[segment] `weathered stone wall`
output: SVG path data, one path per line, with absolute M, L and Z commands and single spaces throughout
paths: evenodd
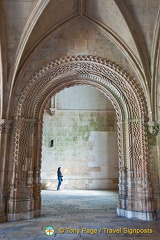
M 118 189 L 118 161 L 117 144 L 116 121 L 116 114 L 111 104 L 103 94 L 97 90 L 93 88 L 85 86 L 77 86 L 63 91 L 56 95 L 55 100 L 55 107 L 56 107 L 54 115 L 51 115 L 50 111 L 45 111 L 44 117 L 43 136 L 42 159 L 42 169 L 41 180 L 43 188 L 56 189 L 57 183 L 57 168 L 61 165 L 64 177 L 63 188 L 78 189 Z M 54 140 L 54 146 L 51 148 L 51 140 Z
M 56 34 L 54 37 L 50 37 L 37 54 L 32 60 L 28 66 L 21 79 L 21 85 L 22 89 L 32 74 L 40 68 L 44 66 L 55 59 L 67 56 L 78 55 L 91 55 L 100 57 L 105 58 L 113 62 L 115 62 L 124 69 L 127 69 L 127 72 L 136 79 L 136 74 L 134 70 L 123 54 L 121 50 L 104 34 L 92 26 L 88 24 L 81 18 L 79 21 L 72 24 Z M 19 94 L 19 92 L 16 93 Z

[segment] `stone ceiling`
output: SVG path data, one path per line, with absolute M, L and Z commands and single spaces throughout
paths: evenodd
M 12 93 L 16 82 L 17 75 L 24 70 L 24 66 L 27 66 L 33 57 L 36 56 L 46 41 L 68 26 L 72 26 L 77 21 L 83 20 L 86 24 L 93 26 L 108 37 L 112 43 L 122 51 L 123 54 L 134 67 L 137 72 L 143 87 L 151 99 L 153 105 L 155 105 L 156 80 L 158 73 L 159 56 L 160 20 L 160 0 L 74 0 L 0 0 L 1 19 L 0 28 L 1 53 L 2 63 L 0 72 L 3 83 L 4 91 L 8 92 L 8 96 L 6 100 L 10 99 Z

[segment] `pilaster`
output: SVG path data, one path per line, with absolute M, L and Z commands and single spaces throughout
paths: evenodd
M 12 124 L 12 121 L 3 119 L 1 119 L 0 122 L 0 160 L 1 158 L 0 165 L 0 222 L 5 222 L 6 220 L 6 214 L 5 209 L 6 211 L 6 205 L 8 182 L 8 174 L 7 163 L 8 155 L 7 157 L 8 151 L 8 136 L 10 133 L 11 128 Z

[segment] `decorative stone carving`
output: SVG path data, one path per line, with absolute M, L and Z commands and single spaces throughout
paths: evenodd
M 14 196 L 17 197 L 32 196 L 31 181 L 34 181 L 34 188 L 37 189 L 35 197 L 38 199 L 40 190 L 39 179 L 39 169 L 38 173 L 34 171 L 40 167 L 42 128 L 42 124 L 37 122 L 39 118 L 41 122 L 45 105 L 51 96 L 65 88 L 80 84 L 84 84 L 94 86 L 105 94 L 111 101 L 117 113 L 118 125 L 118 141 L 119 163 L 119 203 L 118 214 L 122 216 L 126 215 L 127 211 L 134 212 L 133 216 L 141 216 L 136 212 L 141 212 L 145 209 L 151 220 L 154 213 L 152 198 L 152 192 L 149 197 L 143 193 L 143 189 L 150 189 L 150 181 L 148 175 L 148 158 L 147 131 L 143 124 L 148 118 L 147 106 L 142 89 L 122 70 L 112 63 L 104 59 L 91 56 L 69 56 L 52 62 L 34 74 L 25 88 L 18 102 L 16 112 L 16 117 L 17 121 L 15 125 L 13 165 L 12 182 L 12 186 L 13 192 L 17 183 L 22 183 L 19 187 L 24 188 L 27 181 L 25 171 L 29 170 L 36 178 L 31 176 L 29 181 L 30 185 L 23 194 Z M 17 174 L 23 170 L 22 174 Z M 143 175 L 147 173 L 147 177 Z
M 148 125 L 148 129 L 150 134 L 156 136 L 158 134 L 159 130 L 159 125 L 155 122 L 149 122 Z
M 8 133 L 11 128 L 11 124 L 2 123 L 1 125 L 0 123 L 0 132 L 4 133 Z
M 107 77 L 107 81 L 112 78 L 112 85 L 114 81 L 127 96 L 129 99 L 132 105 L 136 105 L 134 94 L 131 94 L 131 92 L 136 92 L 137 100 L 139 100 L 139 105 L 141 109 L 141 114 L 145 117 L 147 113 L 146 110 L 147 109 L 145 103 L 144 98 L 142 94 L 142 90 L 137 87 L 134 81 L 130 77 L 126 75 L 124 71 L 111 62 L 104 59 L 92 56 L 67 56 L 69 57 L 62 58 L 51 63 L 47 65 L 43 68 L 36 72 L 36 74 L 32 77 L 30 82 L 27 85 L 19 101 L 19 105 L 16 112 L 20 114 L 21 110 L 20 109 L 24 99 L 26 98 L 28 93 L 31 95 L 28 100 L 36 96 L 36 103 L 38 100 L 38 96 L 39 88 L 43 84 L 47 85 L 51 78 L 56 80 L 57 75 L 63 78 L 63 74 L 69 72 L 71 78 L 72 74 L 74 77 L 78 76 L 84 79 L 89 75 L 91 80 L 96 77 L 99 82 L 106 85 L 106 75 Z M 132 112 L 137 116 L 137 108 Z M 37 95 L 35 95 L 35 91 L 34 82 L 36 85 Z M 23 107 L 23 112 L 25 113 L 27 109 Z M 29 100 L 28 106 L 32 105 Z
M 51 115 L 55 115 L 55 113 L 56 109 L 54 108 L 50 108 L 50 111 Z

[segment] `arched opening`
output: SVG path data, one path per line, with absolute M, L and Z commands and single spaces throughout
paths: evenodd
M 148 168 L 148 149 L 146 123 L 148 119 L 147 107 L 142 89 L 123 71 L 110 62 L 91 56 L 77 56 L 64 58 L 51 63 L 35 74 L 24 90 L 18 102 L 14 136 L 13 171 L 12 170 L 11 183 L 8 204 L 8 220 L 28 218 L 40 215 L 41 206 L 40 187 L 41 149 L 42 144 L 41 140 L 42 132 L 42 119 L 45 106 L 49 99 L 55 94 L 65 88 L 76 85 L 89 85 L 95 87 L 101 91 L 109 98 L 113 105 L 116 112 L 118 123 L 118 141 L 119 175 L 119 196 L 117 212 L 119 216 L 125 216 L 129 218 L 138 217 L 136 218 L 147 220 L 155 219 L 156 215 L 154 207 Z
M 83 85 L 84 86 L 80 85 L 65 89 L 53 96 L 45 108 L 43 119 L 42 161 L 41 178 L 42 189 L 56 190 L 57 184 L 57 170 L 58 166 L 61 166 L 63 170 L 64 180 L 62 186 L 63 189 L 70 189 L 91 190 L 114 189 L 118 190 L 118 158 L 117 135 L 117 126 L 116 113 L 111 103 L 104 94 L 95 88 Z M 52 141 L 54 141 L 54 145 L 50 146 Z
M 65 89 L 51 97 L 45 108 L 43 119 L 42 152 L 41 177 L 42 213 L 42 217 L 51 217 L 55 211 L 53 206 L 56 206 L 56 217 L 64 215 L 73 216 L 75 210 L 77 217 L 86 216 L 91 215 L 91 209 L 93 208 L 93 215 L 98 213 L 107 211 L 107 214 L 116 214 L 118 190 L 118 157 L 117 134 L 117 124 L 116 113 L 111 103 L 106 96 L 94 87 L 83 85 L 79 85 Z M 56 193 L 57 185 L 57 168 L 61 166 L 63 174 L 63 180 L 60 194 Z M 54 141 L 54 146 L 51 148 L 51 141 Z

